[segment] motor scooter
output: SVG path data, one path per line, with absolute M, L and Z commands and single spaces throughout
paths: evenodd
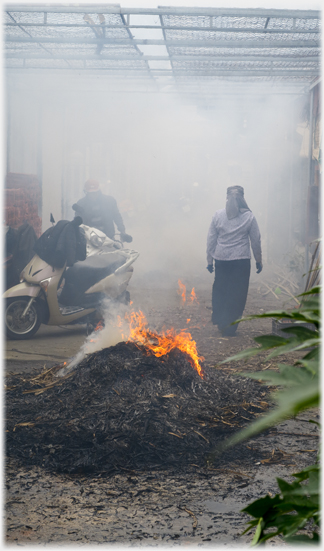
M 5 303 L 5 326 L 7 338 L 14 340 L 21 340 L 30 338 L 35 335 L 41 324 L 57 326 L 80 323 L 95 325 L 102 317 L 101 309 L 105 299 L 111 299 L 123 302 L 127 302 L 129 295 L 127 287 L 133 272 L 133 264 L 139 255 L 138 251 L 123 248 L 122 243 L 109 238 L 99 230 L 82 225 L 87 241 L 87 256 L 85 260 L 77 262 L 71 267 L 54 268 L 37 255 L 33 257 L 23 270 L 20 276 L 20 283 L 9 289 L 4 293 Z

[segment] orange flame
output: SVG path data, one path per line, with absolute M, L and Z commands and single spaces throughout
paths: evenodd
M 94 331 L 98 331 L 102 330 L 104 326 L 102 321 L 100 320 L 97 324 L 94 330 Z
M 156 357 L 160 357 L 169 353 L 176 348 L 189 355 L 192 365 L 194 366 L 201 378 L 203 378 L 203 372 L 199 362 L 205 359 L 199 356 L 197 351 L 196 342 L 192 339 L 191 334 L 182 329 L 178 334 L 173 328 L 164 332 L 160 335 L 148 329 L 148 323 L 142 311 L 129 313 L 124 316 L 129 323 L 129 335 L 126 342 L 133 342 L 138 345 L 143 346 L 151 351 Z
M 187 302 L 186 301 L 186 288 L 184 284 L 182 283 L 180 279 L 179 278 L 178 283 L 179 287 L 178 292 L 179 295 L 181 295 L 183 303 Z
M 188 318 L 187 320 L 187 324 L 190 322 L 191 318 Z
M 196 302 L 198 304 L 199 304 L 195 291 L 195 290 L 193 287 L 191 293 L 190 299 L 192 304 L 193 303 Z

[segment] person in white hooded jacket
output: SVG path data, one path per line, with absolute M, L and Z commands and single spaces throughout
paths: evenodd
M 261 237 L 257 221 L 249 208 L 244 198 L 244 189 L 238 185 L 227 188 L 227 195 L 226 208 L 216 211 L 212 219 L 207 238 L 207 269 L 211 274 L 215 270 L 215 278 L 212 291 L 212 321 L 224 336 L 235 336 L 238 324 L 230 325 L 236 320 L 242 317 L 246 302 L 249 284 L 251 261 L 251 247 L 256 263 L 257 273 L 261 273 L 262 267 Z

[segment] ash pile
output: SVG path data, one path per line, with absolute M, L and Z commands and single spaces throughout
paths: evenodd
M 187 465 L 204 466 L 208 453 L 228 435 L 259 414 L 265 389 L 258 383 L 249 379 L 229 376 L 224 372 L 204 366 L 204 378 L 200 377 L 186 354 L 176 349 L 166 356 L 158 358 L 132 343 L 124 342 L 87 356 L 74 371 L 62 378 L 55 376 L 60 366 L 28 380 L 13 374 L 8 377 L 6 406 L 7 412 L 6 453 L 25 465 L 39 465 L 51 471 L 72 473 L 111 472 L 121 469 L 137 469 L 178 467 L 182 468 Z

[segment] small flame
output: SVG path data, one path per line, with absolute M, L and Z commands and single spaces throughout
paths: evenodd
M 179 295 L 181 295 L 183 303 L 187 302 L 186 301 L 186 288 L 184 284 L 182 283 L 180 279 L 179 278 L 178 283 L 179 287 L 178 292 Z
M 195 290 L 193 287 L 191 293 L 190 297 L 191 303 L 197 302 L 195 303 L 199 304 L 195 291 Z
M 104 327 L 104 325 L 101 319 L 97 324 L 94 330 L 95 331 L 99 331 L 103 329 Z
M 163 332 L 159 335 L 148 328 L 148 323 L 145 316 L 142 311 L 129 313 L 125 315 L 125 319 L 129 322 L 129 335 L 126 342 L 133 342 L 138 345 L 143 346 L 151 351 L 156 357 L 160 357 L 169 353 L 176 348 L 189 355 L 191 359 L 191 362 L 197 371 L 201 378 L 203 378 L 203 372 L 199 362 L 205 359 L 199 356 L 197 351 L 196 342 L 192 339 L 191 334 L 182 329 L 178 334 L 173 328 Z
M 190 322 L 191 318 L 188 318 L 187 320 L 187 324 Z

